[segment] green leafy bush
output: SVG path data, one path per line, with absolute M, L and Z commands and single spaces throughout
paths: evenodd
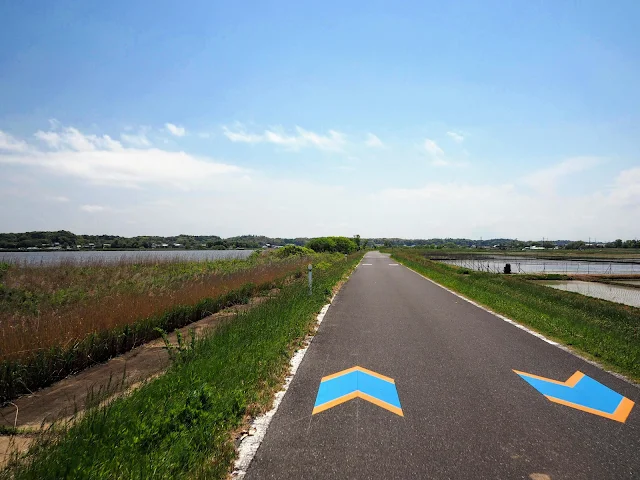
M 309 248 L 299 246 L 295 245 L 287 245 L 283 247 L 278 249 L 277 249 L 274 255 L 279 258 L 284 258 L 292 256 L 306 256 L 313 255 L 315 252 Z
M 346 237 L 319 237 L 310 240 L 306 245 L 306 247 L 311 249 L 316 252 L 326 252 L 333 253 L 337 252 L 346 254 L 350 254 L 358 249 L 355 241 Z

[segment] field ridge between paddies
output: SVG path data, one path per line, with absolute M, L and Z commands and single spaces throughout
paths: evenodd
M 230 306 L 247 302 L 251 296 L 280 285 L 291 275 L 303 276 L 307 262 L 322 262 L 326 255 L 293 255 L 283 258 L 276 254 L 252 256 L 249 260 L 231 260 L 196 262 L 136 262 L 77 264 L 64 264 L 52 266 L 4 265 L 0 272 L 0 403 L 46 386 L 68 375 L 113 357 L 160 336 L 158 329 L 169 332 Z
M 316 314 L 332 295 L 333 289 L 358 263 L 362 255 L 357 253 L 349 256 L 332 255 L 315 264 L 313 291 L 310 296 L 305 278 L 298 278 L 283 285 L 279 294 L 195 341 L 194 345 L 182 350 L 165 375 L 151 381 L 128 396 L 116 399 L 113 403 L 88 411 L 82 419 L 74 424 L 51 429 L 25 457 L 15 462 L 0 474 L 0 478 L 33 479 L 85 478 L 90 479 L 125 478 L 224 478 L 228 475 L 235 455 L 234 434 L 249 418 L 268 409 L 287 372 L 290 357 L 313 327 Z
M 430 279 L 477 302 L 572 348 L 579 352 L 636 381 L 640 381 L 640 309 L 564 291 L 556 290 L 520 276 L 473 271 L 430 260 L 428 251 L 401 249 L 393 249 L 392 258 Z

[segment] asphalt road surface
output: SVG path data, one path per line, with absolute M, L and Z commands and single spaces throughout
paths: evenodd
M 456 479 L 640 479 L 640 389 L 468 303 L 381 254 L 369 252 L 334 301 L 285 396 L 250 467 L 246 478 L 370 479 L 393 478 Z M 551 402 L 512 370 L 521 371 L 564 382 L 578 370 L 636 403 L 624 423 Z M 359 397 L 312 415 L 322 378 L 354 366 L 362 367 L 394 379 L 403 416 Z

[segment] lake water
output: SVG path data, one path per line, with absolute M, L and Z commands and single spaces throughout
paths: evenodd
M 198 261 L 228 259 L 246 259 L 254 250 L 142 250 L 138 251 L 56 251 L 34 252 L 0 252 L 0 262 L 52 265 L 59 264 L 63 262 L 81 263 L 100 262 L 116 263 L 122 261 L 132 262 L 137 261 L 145 262 L 152 261 Z
M 580 294 L 640 308 L 640 289 L 615 285 L 611 285 L 595 282 L 573 281 L 544 281 L 543 284 L 555 289 L 579 293 Z
M 547 273 L 570 274 L 640 274 L 640 263 L 636 263 L 620 261 L 596 261 L 574 260 L 553 260 L 522 257 L 490 257 L 483 259 L 474 259 L 470 258 L 442 260 L 442 262 L 474 270 L 502 273 L 505 265 L 510 264 L 512 273 Z

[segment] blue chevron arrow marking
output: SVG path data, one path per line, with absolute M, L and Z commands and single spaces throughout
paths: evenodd
M 634 406 L 634 402 L 577 370 L 567 381 L 562 382 L 514 370 L 518 375 L 542 394 L 550 401 L 593 414 L 624 423 Z
M 402 410 L 394 380 L 367 369 L 358 366 L 324 377 L 321 381 L 313 411 L 313 415 L 355 398 L 360 398 L 379 406 L 398 415 L 403 416 Z

